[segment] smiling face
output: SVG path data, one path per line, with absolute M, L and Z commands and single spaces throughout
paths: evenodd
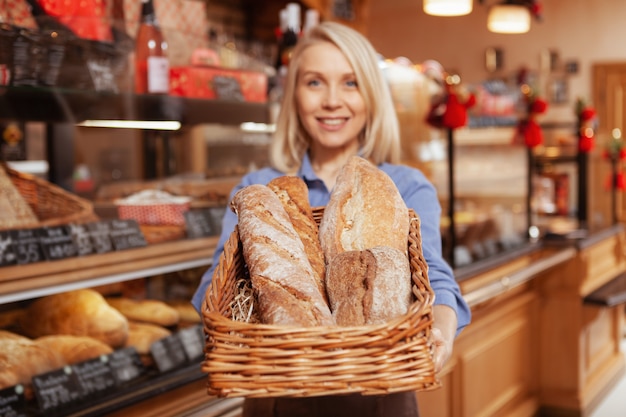
M 355 73 L 343 53 L 333 44 L 326 42 L 322 42 L 309 46 L 301 55 L 298 68 L 295 93 L 298 114 L 302 124 L 312 140 L 311 146 L 313 153 L 344 152 L 349 149 L 355 153 L 359 146 L 359 135 L 365 127 L 367 116 L 365 102 L 357 84 Z

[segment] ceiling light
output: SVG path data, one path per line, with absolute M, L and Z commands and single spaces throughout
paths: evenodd
M 473 7 L 472 0 L 423 0 L 423 9 L 426 14 L 437 16 L 457 16 L 466 15 L 471 12 Z
M 529 32 L 530 26 L 530 13 L 527 7 L 522 5 L 510 4 L 499 4 L 491 7 L 489 12 L 487 25 L 489 30 L 492 32 L 499 33 L 516 34 Z

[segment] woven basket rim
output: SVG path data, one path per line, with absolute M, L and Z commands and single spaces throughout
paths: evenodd
M 233 320 L 223 314 L 228 310 L 233 291 L 227 289 L 237 268 L 244 268 L 237 226 L 225 244 L 211 283 L 207 289 L 202 309 L 204 328 L 207 338 L 202 369 L 208 376 L 208 394 L 223 397 L 294 397 L 360 393 L 364 395 L 373 395 L 403 391 L 423 391 L 437 388 L 441 385 L 435 375 L 430 340 L 434 294 L 428 279 L 428 269 L 421 250 L 420 219 L 413 210 L 409 210 L 410 224 L 408 248 L 414 299 L 407 313 L 382 324 L 358 326 L 328 326 L 300 327 L 242 322 Z M 322 206 L 313 209 L 317 222 L 325 210 Z

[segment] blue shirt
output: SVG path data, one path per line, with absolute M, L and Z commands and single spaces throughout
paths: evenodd
M 458 332 L 470 322 L 471 314 L 469 308 L 462 296 L 458 284 L 454 278 L 453 271 L 443 258 L 440 231 L 440 221 L 441 209 L 435 188 L 419 170 L 407 166 L 384 163 L 378 167 L 392 178 L 408 207 L 414 209 L 420 218 L 423 257 L 428 265 L 428 276 L 435 295 L 435 304 L 447 305 L 457 312 Z M 237 215 L 230 210 L 226 210 L 223 220 L 223 229 L 213 259 L 213 263 L 203 276 L 192 300 L 193 305 L 200 311 L 206 291 L 218 262 L 226 241 L 234 229 L 237 222 Z M 308 155 L 304 156 L 300 170 L 297 175 L 304 180 L 308 187 L 311 207 L 325 207 L 329 201 L 330 193 L 323 182 L 313 171 Z M 264 168 L 244 176 L 231 193 L 229 202 L 236 192 L 246 186 L 253 184 L 266 184 L 273 179 L 286 174 L 271 168 Z

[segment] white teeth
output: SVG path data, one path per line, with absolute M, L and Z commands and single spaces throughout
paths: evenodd
M 322 119 L 321 122 L 328 125 L 338 125 L 344 122 L 344 119 Z

